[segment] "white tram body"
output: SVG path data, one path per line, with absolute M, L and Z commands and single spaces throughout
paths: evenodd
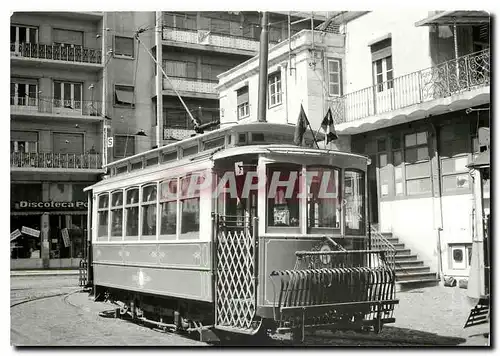
M 368 157 L 340 151 L 300 147 L 283 142 L 293 142 L 294 126 L 263 123 L 251 123 L 227 127 L 114 162 L 108 168 L 110 173 L 107 178 L 88 188 L 91 241 L 88 255 L 89 275 L 96 297 L 105 296 L 120 303 L 123 312 L 133 317 L 178 329 L 226 331 L 243 334 L 257 334 L 263 330 L 282 331 L 290 330 L 301 336 L 307 328 L 373 326 L 377 332 L 384 323 L 394 322 L 395 289 L 394 252 L 390 245 L 371 237 L 368 216 L 366 172 Z M 305 142 L 312 142 L 312 134 Z

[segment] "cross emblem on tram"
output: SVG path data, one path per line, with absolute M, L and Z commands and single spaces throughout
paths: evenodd
M 147 282 L 151 281 L 151 277 L 149 277 L 142 269 L 138 269 L 140 270 L 132 277 L 135 283 L 136 282 L 140 288 L 143 288 Z

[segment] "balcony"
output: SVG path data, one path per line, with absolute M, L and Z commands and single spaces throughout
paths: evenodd
M 336 98 L 329 100 L 328 104 L 331 108 L 335 118 L 335 122 L 341 124 L 341 131 L 344 123 L 353 123 L 362 119 L 428 102 L 446 98 L 454 98 L 457 94 L 465 97 L 457 97 L 456 100 L 466 98 L 464 94 L 490 85 L 490 49 L 481 51 L 474 53 L 445 62 L 436 66 L 412 73 Z
M 35 98 L 26 96 L 24 97 L 11 97 L 10 101 L 11 109 L 11 115 L 17 116 L 34 117 L 47 117 L 52 118 L 56 117 L 76 119 L 80 119 L 86 121 L 98 121 L 102 119 L 101 115 L 102 109 L 102 103 L 95 101 L 87 101 L 65 100 L 41 97 Z
M 166 140 L 172 140 L 177 141 L 184 140 L 184 139 L 192 137 L 195 133 L 194 129 L 176 128 L 167 127 L 163 129 L 163 139 Z
M 194 49 L 218 51 L 218 52 L 238 54 L 242 55 L 253 56 L 257 54 L 259 49 L 259 41 L 255 39 L 246 37 L 233 35 L 216 33 L 204 30 L 195 30 L 182 28 L 164 27 L 163 32 L 163 40 L 167 41 L 171 41 L 174 46 L 176 42 L 181 46 L 185 46 L 185 44 L 191 44 L 195 46 L 188 46 Z
M 37 170 L 58 169 L 74 171 L 96 170 L 100 171 L 102 167 L 101 155 L 97 154 L 79 154 L 57 153 L 34 153 L 12 152 L 10 158 L 11 170 Z
M 20 64 L 25 63 L 42 61 L 49 64 L 59 64 L 72 65 L 76 64 L 89 67 L 96 69 L 102 69 L 102 51 L 97 49 L 92 49 L 79 46 L 72 47 L 57 45 L 49 45 L 33 43 L 16 43 L 10 43 L 11 58 Z
M 164 94 L 170 94 L 175 95 L 172 89 L 172 86 L 184 96 L 201 98 L 212 99 L 218 99 L 218 95 L 215 88 L 218 82 L 215 80 L 201 79 L 197 78 L 177 77 L 173 77 L 169 76 L 170 82 L 165 77 L 163 80 L 163 86 Z

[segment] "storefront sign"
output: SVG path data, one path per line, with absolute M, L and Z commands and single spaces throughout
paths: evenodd
M 22 233 L 28 235 L 39 238 L 38 237 L 40 236 L 40 231 L 38 230 L 23 226 L 21 230 Z
M 20 229 L 17 229 L 12 232 L 11 232 L 10 236 L 11 240 L 12 241 L 18 237 L 22 235 L 22 233 L 18 230 Z
M 18 201 L 14 203 L 14 210 L 25 210 L 23 211 L 32 210 L 48 211 L 53 210 L 86 210 L 88 206 L 88 201 Z
M 69 229 L 65 228 L 61 230 L 61 234 L 63 239 L 64 245 L 65 247 L 69 247 L 70 243 L 68 230 Z

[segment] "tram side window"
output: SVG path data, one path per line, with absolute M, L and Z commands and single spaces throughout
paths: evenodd
M 104 194 L 99 196 L 98 199 L 98 226 L 97 241 L 108 241 L 108 215 L 109 201 L 109 197 L 108 192 Z
M 138 239 L 139 225 L 139 188 L 132 188 L 126 191 L 125 219 L 125 240 L 130 240 L 134 241 Z
M 167 240 L 176 239 L 177 229 L 177 179 L 172 180 L 160 183 L 160 212 L 161 216 L 160 229 L 160 237 Z
M 319 167 L 307 167 L 307 174 L 310 180 L 307 184 L 308 188 L 307 211 L 308 209 L 308 228 L 340 228 L 340 208 L 338 204 L 339 190 L 339 171 L 336 169 L 330 169 Z
M 269 168 L 267 178 L 268 176 L 267 192 L 268 190 L 268 226 L 273 227 L 299 227 L 299 212 L 300 204 L 298 196 L 299 190 L 299 173 L 301 170 L 301 166 L 288 165 L 284 166 L 273 165 Z
M 180 189 L 181 219 L 180 233 L 179 238 L 182 239 L 199 239 L 200 206 L 200 191 L 198 188 L 203 182 L 203 176 L 194 174 L 181 178 L 180 183 Z
M 156 184 L 153 185 L 149 185 L 142 188 L 142 201 L 141 205 L 142 215 L 142 229 L 141 240 L 156 240 L 156 228 L 157 188 Z
M 110 241 L 121 241 L 123 233 L 123 191 L 120 190 L 111 194 L 111 234 Z
M 346 226 L 345 233 L 349 235 L 365 235 L 365 181 L 364 173 L 356 171 L 346 171 L 345 174 L 344 190 Z

